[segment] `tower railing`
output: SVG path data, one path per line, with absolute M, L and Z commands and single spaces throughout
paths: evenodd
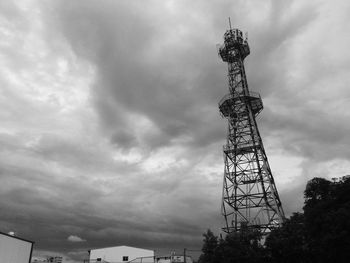
M 258 99 L 261 99 L 261 97 L 259 93 L 257 92 L 248 91 L 248 95 L 240 93 L 236 94 L 227 93 L 229 94 L 227 94 L 220 100 L 218 104 L 219 106 L 223 104 L 226 100 L 231 99 L 235 99 L 239 98 L 246 97 L 246 96 Z

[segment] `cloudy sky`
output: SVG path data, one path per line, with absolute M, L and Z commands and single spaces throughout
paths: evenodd
M 350 121 L 350 88 L 350 36 L 348 27 L 350 23 L 350 1 L 330 1 L 231 1 L 140 0 L 130 1 L 84 0 L 70 1 L 0 0 L 0 232 L 14 231 L 19 236 L 35 241 L 35 255 L 62 254 L 68 262 L 77 262 L 87 256 L 87 249 L 110 246 L 129 245 L 163 251 L 187 248 L 200 249 L 203 232 L 209 227 L 218 234 L 222 223 L 220 213 L 223 166 L 222 146 L 226 135 L 226 121 L 220 117 L 217 102 L 228 92 L 227 67 L 217 56 L 216 44 L 221 43 L 230 15 L 233 26 L 248 32 L 251 54 L 245 60 L 249 89 L 261 93 L 265 108 L 258 118 L 258 123 L 276 183 L 286 214 L 301 210 L 303 203 L 302 194 L 306 181 L 316 176 L 330 178 L 350 174 Z

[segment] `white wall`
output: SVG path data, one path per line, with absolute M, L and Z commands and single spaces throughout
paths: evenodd
M 156 259 L 156 263 L 184 263 L 184 256 L 179 255 L 174 255 L 172 256 L 165 256 L 163 257 L 161 256 Z M 190 256 L 186 256 L 186 263 L 193 263 L 193 261 L 191 257 Z
M 154 251 L 150 250 L 143 249 L 125 246 L 116 246 L 118 247 L 113 247 L 98 249 L 91 250 L 90 255 L 90 261 L 96 260 L 97 258 L 101 258 L 102 260 L 109 261 L 114 263 L 123 262 L 123 258 L 124 256 L 128 256 L 128 261 L 124 261 L 125 262 L 131 261 L 137 258 L 139 258 L 143 257 L 142 262 L 143 263 L 147 263 L 154 262 Z M 141 260 L 132 261 L 136 263 L 141 262 Z M 149 258 L 144 258 L 147 257 Z
M 27 241 L 22 240 L 17 238 L 0 233 L 0 262 L 13 263 L 29 263 L 30 261 L 32 247 L 32 243 Z

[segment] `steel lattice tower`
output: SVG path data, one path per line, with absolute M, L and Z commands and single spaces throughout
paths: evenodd
M 284 214 L 281 203 L 275 184 L 261 138 L 256 121 L 256 116 L 263 110 L 263 104 L 260 95 L 257 93 L 249 91 L 243 62 L 246 56 L 250 55 L 250 49 L 247 40 L 239 29 L 230 29 L 224 34 L 224 43 L 219 49 L 219 54 L 223 61 L 228 63 L 229 93 L 220 100 L 219 107 L 222 116 L 228 119 L 228 128 L 227 141 L 223 148 L 225 164 L 224 175 L 222 203 L 222 213 L 225 219 L 225 224 L 222 230 L 228 233 L 240 230 L 244 225 L 250 228 L 260 229 L 262 233 L 267 233 L 281 224 L 284 218 Z

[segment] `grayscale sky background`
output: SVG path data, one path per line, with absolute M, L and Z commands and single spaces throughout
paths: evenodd
M 202 235 L 208 227 L 218 234 L 222 223 L 220 212 L 223 170 L 222 146 L 226 135 L 226 121 L 220 117 L 217 102 L 228 92 L 227 67 L 217 56 L 216 44 L 223 42 L 223 34 L 228 27 L 229 15 L 233 26 L 248 32 L 251 54 L 245 61 L 249 88 L 261 93 L 265 108 L 258 118 L 258 123 L 279 193 L 287 215 L 302 209 L 303 201 L 302 194 L 306 181 L 316 176 L 328 178 L 349 175 L 350 93 L 350 33 L 350 1 L 245 1 L 188 1 L 182 0 L 132 1 L 82 0 L 36 1 L 32 0 L 14 1 L 0 0 L 0 232 L 16 231 L 17 235 L 35 241 L 35 255 L 57 254 L 66 256 L 66 262 L 77 262 L 87 256 L 87 249 L 110 246 L 128 245 L 164 251 L 186 248 L 201 249 Z

